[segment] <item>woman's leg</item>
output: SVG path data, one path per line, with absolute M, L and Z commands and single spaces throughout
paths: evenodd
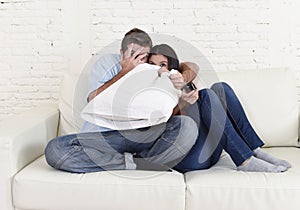
M 207 89 L 199 91 L 199 98 L 196 102 L 197 106 L 192 106 L 188 108 L 187 113 L 190 116 L 199 124 L 199 135 L 195 145 L 186 157 L 174 168 L 178 170 L 185 171 L 208 168 L 218 160 L 222 150 L 219 148 L 223 148 L 231 157 L 236 166 L 238 166 L 238 170 L 251 171 L 279 172 L 287 169 L 285 168 L 270 164 L 253 157 L 253 152 L 243 140 L 236 131 L 230 120 L 229 120 L 225 111 L 217 95 L 211 90 Z M 242 164 L 246 162 L 247 159 L 247 163 L 241 167 Z
M 159 133 L 155 132 L 151 134 L 151 138 L 155 138 L 155 141 L 147 146 L 148 147 L 140 148 L 141 138 L 134 137 L 135 141 L 126 142 L 128 151 L 137 153 L 135 161 L 139 161 L 142 159 L 155 164 L 158 164 L 172 168 L 186 156 L 195 143 L 198 133 L 198 129 L 196 124 L 190 117 L 184 116 L 172 116 L 165 125 L 163 132 Z M 159 136 L 155 135 L 159 134 Z
M 218 83 L 215 83 L 211 88 L 217 95 L 219 98 L 223 106 L 227 113 L 228 117 L 236 130 L 244 141 L 247 143 L 251 150 L 253 150 L 264 145 L 264 144 L 251 125 L 239 100 L 232 88 L 226 83 L 222 82 Z
M 227 112 L 229 118 L 236 130 L 242 138 L 254 152 L 254 156 L 271 163 L 280 166 L 284 166 L 288 168 L 292 166 L 287 161 L 276 158 L 264 152 L 259 148 L 264 145 L 264 144 L 251 125 L 239 100 L 232 88 L 226 83 L 223 82 L 219 83 L 215 83 L 211 88 L 217 95 L 222 103 L 223 107 Z
M 199 123 L 198 130 L 198 136 L 196 142 L 192 148 L 182 161 L 177 164 L 174 168 L 176 170 L 183 173 L 190 171 L 197 170 L 207 169 L 216 164 L 220 157 L 223 149 L 222 144 L 212 143 L 215 142 L 213 137 L 208 137 L 208 130 L 204 124 L 202 120 L 201 119 L 201 123 Z M 212 144 L 204 144 L 210 142 Z M 197 107 L 197 113 L 199 110 Z M 196 104 L 193 106 L 197 106 Z M 207 139 L 210 138 L 212 139 Z
M 213 91 L 209 89 L 204 89 L 199 91 L 199 98 L 196 103 L 185 110 L 186 114 L 194 119 L 198 123 L 199 132 L 197 140 L 189 154 L 174 168 L 181 171 L 205 169 L 210 167 L 217 162 L 221 154 L 223 148 L 229 153 L 232 159 L 237 166 L 241 165 L 246 160 L 254 154 L 245 143 L 235 131 L 235 130 L 228 118 L 219 99 Z

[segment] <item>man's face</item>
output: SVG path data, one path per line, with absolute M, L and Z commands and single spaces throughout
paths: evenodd
M 140 45 L 134 43 L 127 45 L 127 49 L 124 53 L 124 58 L 133 57 L 133 55 L 135 59 L 139 57 L 140 55 L 140 61 L 143 63 L 147 62 L 149 51 L 150 53 L 150 47 L 144 47 Z

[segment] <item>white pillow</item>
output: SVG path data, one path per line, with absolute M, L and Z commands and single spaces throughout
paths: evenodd
M 175 88 L 166 73 L 159 77 L 158 73 L 159 66 L 152 65 L 145 63 L 146 64 L 141 64 L 136 67 L 88 103 L 81 113 L 83 119 L 97 125 L 116 130 L 120 130 L 140 128 L 159 124 L 167 121 L 171 115 L 174 107 L 177 105 L 181 92 Z

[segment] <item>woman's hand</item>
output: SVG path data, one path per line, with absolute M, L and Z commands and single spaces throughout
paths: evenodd
M 158 71 L 158 75 L 160 76 L 165 72 L 169 73 L 170 71 L 165 67 L 161 67 Z
M 172 82 L 174 87 L 177 89 L 181 90 L 182 88 L 185 84 L 184 79 L 181 73 L 177 71 L 176 73 L 172 74 L 171 73 L 169 77 Z
M 182 94 L 180 98 L 180 102 L 183 103 L 193 104 L 197 101 L 199 97 L 198 90 L 194 90 L 188 93 L 187 92 L 183 90 L 182 93 Z
M 181 90 L 182 88 L 185 84 L 184 79 L 181 73 L 177 71 L 174 71 L 177 73 L 171 73 L 169 76 L 170 79 L 173 84 L 173 86 L 177 89 Z M 169 73 L 170 72 L 167 68 L 163 67 L 161 67 L 158 72 L 158 75 L 160 76 L 163 74 L 161 73 L 167 72 Z

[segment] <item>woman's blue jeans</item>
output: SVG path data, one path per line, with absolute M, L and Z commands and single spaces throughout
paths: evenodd
M 189 151 L 195 143 L 198 133 L 198 129 L 196 123 L 189 116 L 173 116 L 165 123 L 150 127 L 133 130 L 98 132 L 72 134 L 68 135 L 60 136 L 51 140 L 47 145 L 45 152 L 46 159 L 49 165 L 57 169 L 77 173 L 93 172 L 107 170 L 135 169 L 136 166 L 132 158 L 142 159 L 152 163 L 167 166 L 171 168 L 181 161 Z
M 236 166 L 240 165 L 251 156 L 253 155 L 253 150 L 263 145 L 264 144 L 254 130 L 250 123 L 238 98 L 231 87 L 227 84 L 222 82 L 223 83 L 216 83 L 209 89 L 203 89 L 199 91 L 199 98 L 196 103 L 185 109 L 186 114 L 194 119 L 197 124 L 199 129 L 196 142 L 186 157 L 176 166 L 174 168 L 180 172 L 184 172 L 209 168 L 216 163 L 219 159 L 223 149 L 229 154 Z

